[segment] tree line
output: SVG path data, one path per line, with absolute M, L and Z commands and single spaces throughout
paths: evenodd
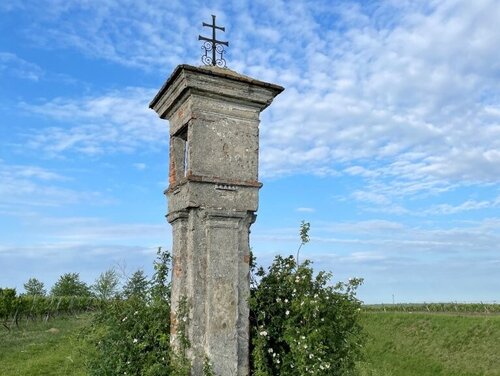
M 0 288 L 0 324 L 7 329 L 18 325 L 24 320 L 47 320 L 65 315 L 71 315 L 101 309 L 104 303 L 116 299 L 127 299 L 134 295 L 143 295 L 147 290 L 150 282 L 142 269 L 137 270 L 126 281 L 123 287 L 120 287 L 120 277 L 115 269 L 109 269 L 99 275 L 93 284 L 89 285 L 80 279 L 79 273 L 66 273 L 60 276 L 48 293 L 43 282 L 36 278 L 32 277 L 24 284 L 24 293 L 18 294 L 15 288 Z

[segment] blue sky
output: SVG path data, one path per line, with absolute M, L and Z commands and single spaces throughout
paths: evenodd
M 294 254 L 299 242 L 298 231 L 301 219 L 311 222 L 311 242 L 300 252 L 319 268 L 333 271 L 336 281 L 355 276 L 366 279 L 358 295 L 367 303 L 402 301 L 500 301 L 500 32 L 500 5 L 498 1 L 301 1 L 193 1 L 63 0 L 0 1 L 0 286 L 21 288 L 29 277 L 38 277 L 49 288 L 63 272 L 78 272 L 88 284 L 110 266 L 129 274 L 141 267 L 150 273 L 157 246 L 171 247 L 171 228 L 165 220 L 166 201 L 162 193 L 167 184 L 168 152 L 168 126 L 147 105 L 177 64 L 200 65 L 201 50 L 197 35 L 209 33 L 200 26 L 216 13 L 218 23 L 226 27 L 228 69 L 284 86 L 285 90 L 261 116 L 260 179 L 263 183 L 257 222 L 252 226 L 251 245 L 260 262 L 268 265 L 274 254 Z

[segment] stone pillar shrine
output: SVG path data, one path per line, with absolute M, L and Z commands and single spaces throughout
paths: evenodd
M 227 69 L 214 66 L 195 67 L 179 64 L 149 105 L 160 117 L 170 122 L 170 148 L 169 187 L 165 192 L 168 198 L 168 220 L 173 229 L 173 250 L 171 327 L 172 343 L 176 347 L 179 321 L 177 314 L 180 300 L 186 298 L 188 312 L 186 334 L 191 344 L 188 355 L 192 363 L 192 375 L 201 376 L 205 356 L 209 358 L 217 376 L 247 376 L 249 372 L 249 307 L 249 230 L 258 207 L 258 193 L 262 184 L 258 181 L 259 115 L 284 88 L 280 86 L 256 80 Z

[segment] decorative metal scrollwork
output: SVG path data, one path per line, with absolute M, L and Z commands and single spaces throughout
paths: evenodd
M 226 61 L 224 58 L 225 48 L 221 45 L 217 44 L 215 50 L 216 54 L 216 58 L 215 63 L 213 59 L 213 54 L 211 53 L 213 49 L 211 42 L 205 42 L 201 48 L 206 52 L 202 55 L 201 60 L 205 65 L 212 65 L 220 67 L 226 67 Z

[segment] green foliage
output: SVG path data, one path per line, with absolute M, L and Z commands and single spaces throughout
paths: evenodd
M 30 278 L 24 285 L 25 293 L 26 295 L 35 296 L 45 296 L 46 294 L 46 290 L 45 290 L 43 282 L 42 282 L 35 278 Z
M 292 256 L 285 258 L 278 255 L 267 271 L 261 267 L 255 271 L 259 282 L 252 284 L 250 305 L 251 313 L 251 338 L 252 344 L 251 365 L 254 376 L 300 376 L 309 374 L 330 376 L 355 374 L 355 365 L 361 354 L 361 347 L 364 339 L 359 321 L 361 303 L 355 296 L 357 287 L 362 283 L 362 279 L 352 279 L 345 283 L 340 282 L 333 286 L 330 285 L 331 274 L 322 271 L 315 275 L 308 260 L 299 265 Z M 309 224 L 302 222 L 301 227 L 301 246 L 309 241 Z
M 10 329 L 10 328 L 7 322 L 14 313 L 16 309 L 17 303 L 16 290 L 11 288 L 0 288 L 0 320 L 5 328 Z
M 302 247 L 310 241 L 309 233 L 310 227 L 310 223 L 308 222 L 302 221 L 300 225 L 299 236 L 300 234 L 301 242 L 298 248 L 297 252 L 296 261 L 298 265 L 299 263 L 299 254 Z
M 92 286 L 91 289 L 95 296 L 99 299 L 104 300 L 108 300 L 117 296 L 118 292 L 119 280 L 117 273 L 114 269 L 110 269 L 100 274 L 100 275 Z
M 134 273 L 135 282 L 127 281 L 127 299 L 114 299 L 103 305 L 101 311 L 97 313 L 91 325 L 83 335 L 91 350 L 87 364 L 89 375 L 115 375 L 119 374 L 153 376 L 173 375 L 184 376 L 189 376 L 189 363 L 181 356 L 174 355 L 170 348 L 170 323 L 169 319 L 170 303 L 170 285 L 167 281 L 170 261 L 170 254 L 159 249 L 157 259 L 155 263 L 155 274 L 152 280 L 146 284 L 143 283 L 142 272 Z
M 78 273 L 67 273 L 62 275 L 52 288 L 51 293 L 52 296 L 76 296 L 87 297 L 91 295 L 90 289 L 85 282 L 81 281 Z
M 330 273 L 320 272 L 315 276 L 308 260 L 298 266 L 292 256 L 285 258 L 277 256 L 267 272 L 260 268 L 257 273 L 261 279 L 259 285 L 252 288 L 251 308 L 252 330 L 252 367 L 255 376 L 285 375 L 298 376 L 309 374 L 318 375 L 349 375 L 354 373 L 355 363 L 361 355 L 361 346 L 363 342 L 362 329 L 359 323 L 360 303 L 355 296 L 356 289 L 361 283 L 361 279 L 352 279 L 346 283 L 338 283 L 334 286 L 328 285 L 331 278 Z
M 17 296 L 14 289 L 0 289 L 0 321 L 4 327 L 9 330 L 15 325 L 17 328 L 23 322 L 46 321 L 58 317 L 65 317 L 91 311 L 95 311 L 98 307 L 98 301 L 91 297 L 49 297 L 33 295 L 25 295 Z
M 216 376 L 214 370 L 213 372 L 213 367 L 208 357 L 209 356 L 205 356 L 203 367 L 203 376 Z
M 123 289 L 123 294 L 125 298 L 130 298 L 134 296 L 142 297 L 146 296 L 149 290 L 149 285 L 150 283 L 147 278 L 142 269 L 140 269 L 135 272 L 132 275 L 127 281 Z

